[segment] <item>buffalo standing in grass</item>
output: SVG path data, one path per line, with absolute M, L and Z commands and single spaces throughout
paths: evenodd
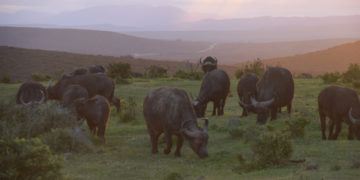
M 202 68 L 203 72 L 207 73 L 213 70 L 217 69 L 217 61 L 218 63 L 217 59 L 210 56 L 206 57 L 204 61 L 202 61 L 201 57 L 199 62 Z
M 99 137 L 105 142 L 105 136 L 104 138 L 106 128 L 110 114 L 110 105 L 106 97 L 100 95 L 96 95 L 89 99 L 81 98 L 76 99 L 74 103 L 75 105 L 76 111 L 79 117 L 81 118 L 85 118 L 87 122 L 89 128 L 92 133 L 97 135 Z
M 27 105 L 38 104 L 42 104 L 46 102 L 47 98 L 47 92 L 45 87 L 41 84 L 37 82 L 31 81 L 29 81 L 22 84 L 19 89 L 16 96 L 16 103 L 19 104 Z
M 249 73 L 242 76 L 238 83 L 237 87 L 237 91 L 239 99 L 239 104 L 243 109 L 242 116 L 247 116 L 248 114 L 248 112 L 254 112 L 254 108 L 251 106 L 251 102 L 250 98 L 252 97 L 256 97 L 257 96 L 256 89 L 256 85 L 259 80 L 259 79 L 256 74 Z
M 255 109 L 256 113 L 258 114 L 257 119 L 257 124 L 263 124 L 265 123 L 271 110 L 271 120 L 276 119 L 277 113 L 283 106 L 287 106 L 287 110 L 290 115 L 291 111 L 294 94 L 294 81 L 292 75 L 289 70 L 279 67 L 270 67 L 265 73 L 257 85 L 257 99 L 251 97 L 252 105 Z
M 116 107 L 118 112 L 120 112 L 120 102 L 118 101 L 114 101 L 118 98 L 114 98 L 114 91 L 115 85 L 112 79 L 102 74 L 85 74 L 87 75 L 68 76 L 64 75 L 54 86 L 50 86 L 47 88 L 49 99 L 61 100 L 62 97 L 66 89 L 71 85 L 77 84 L 85 88 L 88 92 L 88 97 L 92 97 L 96 95 L 101 95 L 107 98 L 109 102 L 113 102 L 113 103 Z
M 192 101 L 195 108 L 196 113 L 198 117 L 204 117 L 206 108 L 209 101 L 213 101 L 214 103 L 212 115 L 223 115 L 224 113 L 224 108 L 227 96 L 228 96 L 230 88 L 230 80 L 228 75 L 222 70 L 217 69 L 210 72 L 203 78 L 201 86 L 199 95 L 196 100 Z
M 177 157 L 181 156 L 180 151 L 183 143 L 184 137 L 189 140 L 192 149 L 200 158 L 204 158 L 208 156 L 207 149 L 208 138 L 207 129 L 208 123 L 207 118 L 203 129 L 198 126 L 196 115 L 186 92 L 181 89 L 165 87 L 161 87 L 150 91 L 144 101 L 143 107 L 143 111 L 147 126 L 148 131 L 151 137 L 152 149 L 152 154 L 158 153 L 157 143 L 158 145 L 158 138 L 161 133 L 165 133 L 165 138 L 167 145 L 166 149 L 164 149 L 164 154 L 169 154 L 172 146 L 172 135 L 176 135 L 178 137 L 177 142 L 177 147 L 175 153 Z
M 320 118 L 322 134 L 322 139 L 326 140 L 325 130 L 326 132 L 326 116 L 329 117 L 329 134 L 328 139 L 334 140 L 337 139 L 338 135 L 341 130 L 341 123 L 344 122 L 348 125 L 348 139 L 353 139 L 353 134 L 354 132 L 358 140 L 360 140 L 360 104 L 359 99 L 357 93 L 353 90 L 341 87 L 335 86 L 330 86 L 321 91 L 318 97 L 318 107 Z M 334 135 L 333 130 L 335 124 L 336 129 Z
M 74 104 L 74 101 L 79 98 L 89 99 L 88 98 L 88 91 L 83 87 L 79 85 L 75 84 L 76 85 L 71 85 L 68 87 L 67 88 L 62 96 L 61 103 L 64 107 L 73 108 Z

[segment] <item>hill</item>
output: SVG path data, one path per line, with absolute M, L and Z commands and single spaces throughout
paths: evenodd
M 114 32 L 87 30 L 64 29 L 28 28 L 20 27 L 0 27 L 0 45 L 32 49 L 38 49 L 70 52 L 75 53 L 97 55 L 113 56 L 117 57 L 130 55 L 135 57 L 151 59 L 180 61 L 189 60 L 195 63 L 201 57 L 210 55 L 215 56 L 219 59 L 221 64 L 233 64 L 237 62 L 252 60 L 258 58 L 271 58 L 295 55 L 324 49 L 341 44 L 355 41 L 355 39 L 348 38 L 340 39 L 327 39 L 306 41 L 288 42 L 254 43 L 220 43 L 198 42 L 189 42 L 178 40 L 158 40 L 134 37 Z
M 12 80 L 28 80 L 31 78 L 31 74 L 35 72 L 50 74 L 52 75 L 63 72 L 68 73 L 77 68 L 90 66 L 96 64 L 100 64 L 106 67 L 109 63 L 122 62 L 130 63 L 133 72 L 144 73 L 146 69 L 152 65 L 159 65 L 165 68 L 167 68 L 170 75 L 176 72 L 177 69 L 185 69 L 186 63 L 184 62 L 179 62 L 163 61 L 147 59 L 134 58 L 130 56 L 117 57 L 96 55 L 87 55 L 64 52 L 53 51 L 37 50 L 10 47 L 0 46 L 0 78 L 4 75 L 9 75 Z M 228 72 L 230 76 L 233 76 L 236 69 L 233 67 L 223 65 L 218 67 Z M 197 67 L 193 63 L 193 67 Z
M 299 55 L 278 58 L 268 59 L 262 62 L 268 65 L 275 66 L 279 65 L 283 67 L 287 68 L 292 72 L 297 74 L 300 73 L 310 73 L 314 75 L 318 75 L 327 72 L 342 72 L 346 70 L 349 65 L 355 63 L 360 64 L 360 41 L 356 41 L 358 42 L 344 44 L 323 50 Z M 240 67 L 246 63 L 239 63 L 234 65 L 237 67 Z

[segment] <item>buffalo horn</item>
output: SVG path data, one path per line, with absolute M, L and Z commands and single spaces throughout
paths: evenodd
M 52 86 L 51 85 L 53 81 L 52 79 L 51 79 L 48 84 L 48 88 Z
M 352 107 L 351 107 L 348 113 L 350 121 L 354 124 L 356 124 L 360 123 L 360 120 L 357 119 L 352 116 Z
M 202 62 L 202 56 L 199 60 L 200 64 L 204 64 Z
M 23 99 L 23 94 L 20 95 L 20 100 L 21 104 L 25 105 L 26 106 L 31 104 L 31 102 L 25 103 Z
M 251 102 L 253 106 L 258 107 L 266 107 L 272 104 L 275 100 L 275 98 L 270 99 L 270 100 L 258 102 L 255 98 L 251 97 Z
M 36 103 L 40 104 L 44 103 L 45 99 L 45 95 L 43 91 L 40 90 L 40 91 L 42 95 L 41 99 Z
M 204 124 L 203 129 L 205 133 L 207 133 L 208 127 L 208 119 L 207 118 L 203 118 L 204 122 L 205 120 Z
M 194 130 L 196 131 L 191 131 L 187 129 L 184 129 L 184 132 L 187 136 L 195 138 L 195 137 L 199 137 L 201 135 L 200 132 L 202 131 Z
M 193 102 L 194 107 L 195 105 L 196 107 L 199 103 L 199 101 L 195 100 Z

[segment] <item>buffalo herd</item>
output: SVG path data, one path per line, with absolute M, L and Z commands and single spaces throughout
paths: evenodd
M 152 147 L 152 153 L 158 153 L 158 141 L 160 134 L 164 133 L 166 146 L 163 153 L 170 154 L 172 146 L 172 135 L 177 136 L 175 155 L 177 157 L 181 156 L 180 150 L 183 144 L 184 139 L 188 140 L 191 148 L 200 158 L 208 157 L 207 147 L 208 141 L 208 121 L 205 114 L 207 105 L 211 100 L 213 104 L 212 115 L 223 116 L 226 99 L 230 92 L 230 79 L 225 71 L 217 69 L 217 59 L 210 56 L 199 61 L 205 74 L 201 84 L 199 93 L 196 98 L 190 98 L 185 90 L 179 88 L 165 87 L 160 87 L 149 91 L 143 103 L 143 112 Z M 63 75 L 54 86 L 50 82 L 47 88 L 39 83 L 30 81 L 22 84 L 16 96 L 16 103 L 28 106 L 45 103 L 49 100 L 59 100 L 63 106 L 72 110 L 77 113 L 78 119 L 85 118 L 90 131 L 98 136 L 105 142 L 105 132 L 110 112 L 110 104 L 114 105 L 120 113 L 120 99 L 114 96 L 115 85 L 113 80 L 105 75 L 105 69 L 99 65 L 86 68 L 80 68 L 67 75 Z M 282 107 L 286 107 L 290 116 L 294 94 L 294 82 L 293 77 L 289 70 L 279 67 L 269 67 L 260 79 L 254 74 L 248 73 L 243 75 L 238 82 L 237 89 L 239 104 L 243 108 L 242 116 L 246 116 L 251 112 L 257 114 L 257 124 L 265 124 L 270 114 L 270 120 L 275 120 Z M 318 109 L 320 117 L 322 139 L 332 139 L 336 139 L 341 129 L 342 121 L 348 125 L 348 139 L 353 139 L 353 133 L 360 141 L 360 102 L 357 93 L 351 89 L 335 86 L 331 86 L 321 91 L 318 97 Z M 329 117 L 329 134 L 327 138 L 325 134 L 326 126 L 326 117 Z M 203 128 L 198 125 L 197 118 L 201 118 L 204 122 Z M 332 131 L 335 125 L 335 132 Z

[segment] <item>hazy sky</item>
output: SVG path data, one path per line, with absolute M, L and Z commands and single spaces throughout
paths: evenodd
M 187 19 L 215 18 L 219 19 L 228 18 L 249 17 L 266 16 L 320 16 L 343 15 L 349 15 L 360 14 L 360 0 L 0 0 L 0 12 L 12 13 L 17 11 L 26 10 L 57 13 L 67 11 L 72 11 L 96 6 L 119 5 L 139 5 L 162 6 L 173 6 L 181 8 L 190 14 Z

